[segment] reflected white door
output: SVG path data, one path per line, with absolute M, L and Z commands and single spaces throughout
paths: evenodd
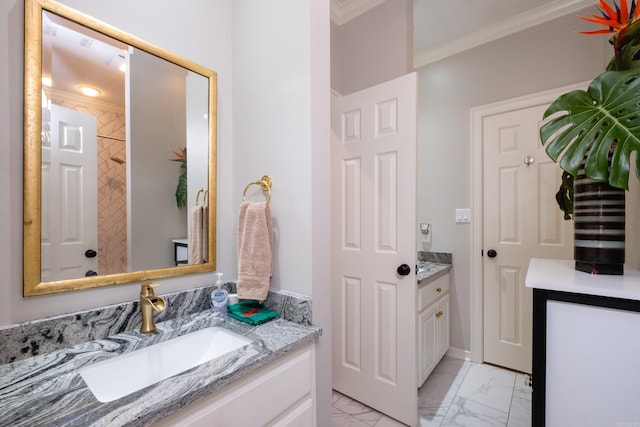
M 51 130 L 50 145 L 42 144 L 42 178 L 41 281 L 53 281 L 84 277 L 88 271 L 97 271 L 98 265 L 97 256 L 88 257 L 84 254 L 88 249 L 97 252 L 97 130 L 95 117 L 59 106 L 53 105 L 51 112 Z
M 571 259 L 573 254 L 573 226 L 571 221 L 565 221 L 555 201 L 555 194 L 560 186 L 561 170 L 545 153 L 539 137 L 539 126 L 548 102 L 523 108 L 509 109 L 508 105 L 503 112 L 485 116 L 482 121 L 484 154 L 484 258 L 484 361 L 522 372 L 531 373 L 532 343 L 532 292 L 524 283 L 530 258 Z
M 334 100 L 332 107 L 332 229 L 333 251 L 333 388 L 412 427 L 417 424 L 416 307 L 416 281 L 414 269 L 416 260 L 415 226 L 417 76 L 413 74 Z M 402 263 L 410 266 L 409 275 L 398 275 L 397 269 Z

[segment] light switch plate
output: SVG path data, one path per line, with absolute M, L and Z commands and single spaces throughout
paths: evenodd
M 455 214 L 456 223 L 470 223 L 470 210 L 469 208 L 465 208 L 463 209 L 456 209 Z

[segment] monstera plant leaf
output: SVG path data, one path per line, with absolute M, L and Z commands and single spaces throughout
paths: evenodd
M 626 71 L 607 71 L 595 78 L 586 91 L 576 90 L 563 95 L 554 101 L 544 114 L 544 119 L 551 119 L 541 127 L 540 136 L 548 154 L 554 161 L 558 161 L 562 169 L 575 177 L 586 156 L 585 175 L 593 180 L 606 181 L 614 187 L 628 189 L 631 152 L 640 150 L 640 68 Z M 640 156 L 636 157 L 636 174 L 640 180 Z

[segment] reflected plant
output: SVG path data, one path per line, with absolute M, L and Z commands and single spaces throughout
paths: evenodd
M 170 159 L 171 161 L 180 162 L 181 173 L 178 179 L 178 182 L 175 194 L 177 206 L 181 208 L 185 206 L 187 201 L 187 152 L 186 147 L 179 149 L 179 152 L 175 151 L 172 151 L 176 158 Z

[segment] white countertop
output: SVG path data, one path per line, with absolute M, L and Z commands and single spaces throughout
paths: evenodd
M 530 263 L 525 282 L 527 287 L 532 288 L 600 296 L 620 298 L 640 301 L 640 271 L 624 267 L 624 275 L 595 275 L 575 270 L 574 260 L 533 259 Z

